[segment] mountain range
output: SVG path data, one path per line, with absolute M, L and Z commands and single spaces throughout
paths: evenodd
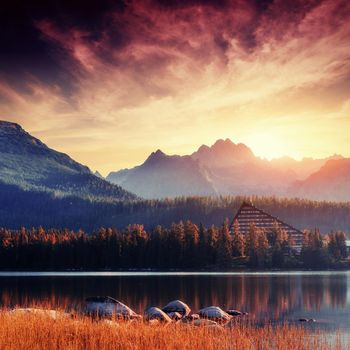
M 49 193 L 55 197 L 76 196 L 84 199 L 110 201 L 132 199 L 136 198 L 136 196 L 113 184 L 92 174 L 88 167 L 84 166 L 70 158 L 68 155 L 56 151 L 48 147 L 38 139 L 32 136 L 24 130 L 18 124 L 2 121 L 0 121 L 0 181 L 3 186 L 8 185 L 13 185 L 17 186 L 21 189 L 29 191 L 41 191 Z
M 350 200 L 350 184 L 346 181 L 346 177 L 337 172 L 337 166 L 342 170 L 342 174 L 350 173 L 350 167 L 347 159 L 337 155 L 322 159 L 305 158 L 299 161 L 286 157 L 271 160 L 263 159 L 255 156 L 251 149 L 242 143 L 235 144 L 230 139 L 216 141 L 212 146 L 201 145 L 198 150 L 190 155 L 181 156 L 175 155 L 167 155 L 159 150 L 151 154 L 143 164 L 130 169 L 125 169 L 110 173 L 106 179 L 144 198 L 159 198 L 181 196 L 204 195 L 275 195 L 291 197 L 299 196 L 314 199 L 341 200 Z M 326 185 L 332 182 L 332 186 Z
M 130 169 L 125 169 L 110 173 L 105 180 L 97 170 L 93 175 L 89 168 L 75 161 L 67 155 L 51 149 L 38 139 L 28 133 L 18 124 L 0 121 L 0 181 L 2 186 L 13 185 L 23 190 L 45 192 L 57 198 L 71 196 L 91 201 L 113 202 L 138 199 L 137 197 L 148 199 L 185 196 L 248 195 L 273 195 L 289 197 L 300 197 L 320 200 L 345 201 L 350 200 L 350 159 L 337 155 L 322 159 L 305 158 L 299 161 L 286 157 L 270 160 L 257 157 L 248 146 L 241 143 L 235 144 L 230 139 L 216 141 L 212 146 L 203 145 L 191 155 L 168 155 L 159 150 L 150 154 L 143 164 Z

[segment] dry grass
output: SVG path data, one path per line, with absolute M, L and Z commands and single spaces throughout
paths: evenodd
M 226 349 L 274 349 L 279 350 L 302 349 L 309 350 L 342 349 L 341 339 L 339 335 L 332 341 L 320 333 L 312 333 L 300 327 L 285 325 L 274 328 L 268 325 L 260 328 L 250 325 L 237 325 L 231 329 L 225 328 L 195 327 L 182 324 L 156 325 L 140 322 L 116 322 L 94 321 L 87 317 L 59 317 L 55 319 L 43 314 L 10 313 L 4 310 L 0 314 L 0 349 L 47 349 L 94 349 L 98 350 L 111 349 L 121 349 L 125 350 L 134 349 L 150 350 L 157 349 L 213 349 L 217 350 Z

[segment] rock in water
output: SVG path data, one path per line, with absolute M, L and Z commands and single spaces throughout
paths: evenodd
M 170 302 L 161 310 L 168 314 L 173 312 L 177 312 L 181 314 L 183 316 L 187 316 L 190 314 L 191 310 L 188 305 L 183 302 L 179 300 L 175 300 Z
M 181 319 L 182 322 L 187 323 L 191 323 L 196 320 L 199 320 L 200 318 L 201 317 L 197 314 L 192 314 L 187 316 L 186 316 Z
M 164 312 L 160 309 L 156 307 L 150 307 L 144 311 L 144 316 L 146 320 L 153 320 L 155 319 L 164 322 L 171 322 L 171 318 Z
M 301 318 L 300 317 L 299 322 L 305 322 L 312 323 L 316 322 L 316 320 L 311 318 L 310 319 L 306 318 Z
M 231 318 L 232 317 L 220 308 L 215 306 L 211 306 L 201 309 L 199 312 L 200 317 L 206 318 L 212 320 L 214 320 L 220 322 L 226 322 L 230 320 Z
M 200 316 L 197 314 L 191 314 L 190 316 L 189 314 L 186 318 L 193 321 L 196 320 L 200 319 Z
M 104 296 L 102 297 L 99 296 L 95 297 L 91 297 L 86 299 L 86 313 L 93 316 L 104 317 L 114 317 L 112 316 L 120 317 L 128 319 L 140 318 L 141 316 L 139 315 L 127 306 L 119 301 L 113 298 Z
M 241 311 L 232 309 L 229 310 L 225 312 L 228 312 L 226 313 L 232 316 L 241 316 L 243 315 Z
M 182 317 L 182 315 L 180 313 L 176 312 L 172 312 L 168 313 L 168 315 L 172 320 L 177 321 L 181 319 Z

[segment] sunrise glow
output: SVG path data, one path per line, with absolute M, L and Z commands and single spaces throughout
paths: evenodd
M 235 142 L 245 142 L 258 156 L 270 158 L 286 155 L 300 158 L 304 156 L 323 157 L 337 152 L 349 157 L 350 97 L 349 23 L 350 7 L 348 0 L 277 2 L 232 1 L 179 3 L 175 2 L 131 1 L 121 6 L 114 6 L 101 10 L 94 22 L 70 20 L 61 13 L 30 18 L 33 32 L 16 40 L 28 40 L 27 35 L 37 49 L 23 48 L 24 53 L 2 63 L 0 79 L 0 118 L 16 122 L 52 147 L 68 153 L 77 160 L 104 173 L 141 163 L 157 147 L 170 154 L 190 154 L 202 144 L 211 144 L 220 138 L 229 138 Z

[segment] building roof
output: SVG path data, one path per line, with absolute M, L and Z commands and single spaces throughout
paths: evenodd
M 303 239 L 303 233 L 299 230 L 294 227 L 256 207 L 252 203 L 243 202 L 233 220 L 231 226 L 231 230 L 235 222 L 238 222 L 239 228 L 242 233 L 246 234 L 249 230 L 250 225 L 253 224 L 257 227 L 268 231 L 273 229 L 276 223 L 277 223 L 279 227 L 287 232 L 291 236 L 293 243 L 293 247 L 298 250 L 301 250 Z

